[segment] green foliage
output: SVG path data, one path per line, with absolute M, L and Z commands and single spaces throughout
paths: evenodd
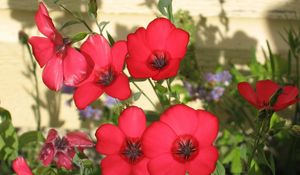
M 97 12 L 98 8 L 97 4 L 97 0 L 89 0 L 88 5 L 88 14 L 93 18 L 97 18 Z
M 11 115 L 9 111 L 1 107 L 0 108 L 0 123 L 1 123 L 7 120 L 11 120 Z
M 217 161 L 216 167 L 215 171 L 210 175 L 225 175 L 226 173 L 226 172 L 224 167 L 220 161 Z
M 71 38 L 72 43 L 75 43 L 80 41 L 84 39 L 85 39 L 85 37 L 89 34 L 85 32 L 80 32 L 78 33 Z
M 65 22 L 60 26 L 59 30 L 61 31 L 65 28 L 72 26 L 76 24 L 80 24 L 81 22 L 77 20 L 70 20 Z
M 92 175 L 93 173 L 93 162 L 85 157 L 83 157 L 80 153 L 76 153 L 74 157 L 73 158 L 73 163 L 79 167 L 80 171 L 80 175 Z
M 7 161 L 11 161 L 15 159 L 17 157 L 18 153 L 18 148 L 19 144 L 17 135 L 15 129 L 12 124 L 11 120 L 6 120 L 0 123 L 0 136 L 1 140 L 0 144 L 2 148 L 0 150 L 0 160 Z
M 36 142 L 40 143 L 44 142 L 45 139 L 44 138 L 43 134 L 39 131 L 29 131 L 24 133 L 20 136 L 19 137 L 19 149 L 21 149 L 27 145 L 28 144 L 30 144 L 34 142 L 36 143 Z
M 158 5 L 158 9 L 164 17 L 165 16 L 169 18 L 167 19 L 171 19 L 169 20 L 173 21 L 172 3 L 172 0 L 159 0 Z

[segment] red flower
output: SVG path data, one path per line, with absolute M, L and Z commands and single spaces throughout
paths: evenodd
M 127 53 L 127 49 L 126 42 L 122 41 L 116 42 L 111 49 L 106 39 L 102 36 L 97 34 L 92 35 L 85 41 L 81 47 L 81 52 L 94 63 L 94 67 L 92 72 L 88 79 L 79 85 L 74 94 L 74 98 L 76 106 L 80 109 L 84 109 L 88 105 L 97 99 L 104 92 L 109 95 L 120 100 L 124 100 L 130 97 L 131 91 L 129 85 L 129 81 L 127 77 L 123 72 L 124 59 L 125 59 Z
M 13 169 L 17 175 L 33 175 L 27 163 L 23 157 L 19 157 L 13 161 L 12 166 Z
M 119 127 L 111 124 L 106 124 L 99 127 L 95 134 L 97 139 L 96 149 L 99 153 L 107 155 L 101 162 L 102 175 L 149 175 L 147 168 L 148 159 L 144 157 L 144 154 L 141 143 L 141 138 L 144 131 L 146 127 L 146 118 L 144 113 L 142 109 L 133 106 L 128 108 L 122 112 L 119 118 Z
M 35 16 L 36 25 L 41 33 L 47 37 L 39 37 L 35 36 L 30 38 L 29 41 L 32 47 L 34 55 L 40 67 L 45 67 L 43 71 L 43 80 L 45 84 L 49 89 L 57 91 L 62 87 L 63 83 L 70 86 L 74 86 L 86 78 L 88 67 L 87 61 L 83 55 L 75 49 L 71 47 L 71 43 L 70 39 L 66 38 L 62 38 L 61 34 L 57 31 L 53 24 L 52 20 L 49 16 L 48 12 L 44 4 L 42 2 L 39 4 L 39 8 Z
M 148 25 L 146 29 L 142 27 L 138 29 L 135 33 L 129 34 L 127 38 L 128 42 L 128 48 L 129 56 L 126 61 L 129 72 L 133 78 L 151 78 L 155 80 L 160 80 L 172 77 L 176 75 L 178 71 L 180 63 L 184 56 L 186 52 L 189 39 L 189 34 L 183 30 L 175 27 L 168 19 L 162 18 L 157 18 Z
M 218 121 L 216 117 L 207 111 L 201 110 L 195 110 L 184 105 L 175 105 L 166 110 L 162 115 L 159 122 L 155 122 L 145 131 L 142 143 L 143 143 L 145 156 L 150 158 L 148 168 L 151 175 L 185 175 L 187 171 L 191 175 L 209 175 L 214 171 L 216 162 L 218 158 L 218 154 L 217 149 L 212 145 L 218 133 Z
M 57 131 L 53 129 L 52 129 L 50 130 L 49 130 L 47 138 L 44 144 L 40 153 L 39 158 L 44 166 L 48 166 L 53 160 L 55 160 L 58 167 L 63 167 L 66 169 L 72 169 L 72 159 L 76 153 L 75 148 L 75 147 L 79 149 L 79 150 L 83 150 L 85 148 L 94 146 L 93 142 L 91 141 L 85 133 L 79 132 L 72 132 L 68 133 L 65 137 L 59 137 Z
M 293 86 L 287 86 L 281 87 L 276 83 L 270 80 L 261 80 L 256 83 L 256 90 L 254 90 L 248 82 L 242 82 L 238 84 L 238 90 L 242 97 L 243 97 L 251 104 L 256 108 L 260 110 L 263 109 L 270 109 L 276 111 L 282 110 L 283 109 L 292 104 L 296 103 L 299 99 L 297 99 L 298 94 L 298 90 L 297 87 Z M 271 106 L 270 103 L 271 97 L 281 88 L 282 88 L 282 92 L 278 97 L 276 102 Z

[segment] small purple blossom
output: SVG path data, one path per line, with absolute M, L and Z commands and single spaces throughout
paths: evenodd
M 191 97 L 194 97 L 197 91 L 195 87 L 194 88 L 193 84 L 190 83 L 186 81 L 182 83 L 184 84 L 183 85 L 188 92 Z
M 93 107 L 89 106 L 87 106 L 84 110 L 80 110 L 79 114 L 82 120 L 83 119 L 89 119 L 100 120 L 103 112 L 102 111 L 98 109 L 94 109 Z
M 222 97 L 224 93 L 225 89 L 222 87 L 218 87 L 218 86 L 214 88 L 209 94 L 209 95 L 213 101 L 219 101 L 220 99 L 220 97 Z
M 230 83 L 232 79 L 232 75 L 228 72 L 230 71 L 225 70 L 225 71 L 220 72 L 216 74 L 217 83 L 218 82 L 222 83 L 227 86 L 230 84 Z
M 104 105 L 108 107 L 108 108 L 112 108 L 113 107 L 120 102 L 119 101 L 119 100 L 115 98 L 108 96 L 107 96 L 104 102 Z
M 209 83 L 214 84 L 216 81 L 217 83 L 217 78 L 215 74 L 211 73 L 207 73 L 204 75 L 204 79 Z

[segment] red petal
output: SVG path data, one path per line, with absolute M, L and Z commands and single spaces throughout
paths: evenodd
M 169 61 L 168 65 L 161 70 L 158 74 L 152 77 L 153 80 L 161 80 L 176 76 L 179 69 L 180 63 L 180 61 L 178 60 L 169 60 Z
M 185 164 L 180 163 L 173 158 L 171 154 L 164 154 L 160 156 L 152 159 L 151 159 L 148 165 L 148 168 L 150 172 L 150 174 L 157 175 L 185 175 L 186 171 Z
M 80 86 L 75 90 L 73 98 L 74 98 L 75 104 L 76 105 L 78 109 L 84 109 L 90 104 L 99 98 L 103 92 L 103 91 L 101 87 L 93 83 L 87 83 Z
M 149 160 L 150 159 L 144 158 L 142 160 L 133 166 L 132 173 L 134 175 L 150 175 L 148 171 L 147 164 L 148 166 Z
M 13 161 L 12 166 L 13 169 L 17 175 L 32 175 L 32 173 L 27 163 L 23 157 L 19 157 Z
M 63 58 L 64 74 L 64 83 L 69 86 L 74 86 L 83 81 L 83 79 L 87 78 L 88 68 L 89 68 L 86 60 L 84 56 L 74 48 L 68 47 L 67 50 L 65 57 Z
M 270 80 L 261 80 L 256 83 L 256 90 L 259 102 L 262 104 L 263 103 L 269 103 L 271 96 L 275 94 L 276 92 L 280 87 L 278 84 Z
M 247 82 L 242 82 L 238 84 L 238 90 L 241 96 L 244 98 L 251 104 L 257 108 L 261 108 L 260 107 L 257 100 L 257 96 L 250 84 Z
M 57 32 L 55 28 L 51 18 L 49 16 L 48 11 L 44 4 L 44 3 L 41 2 L 39 5 L 39 8 L 35 16 L 35 21 L 38 28 L 40 32 L 46 36 L 51 39 L 55 39 L 54 38 Z
M 50 59 L 44 68 L 42 78 L 43 76 L 43 81 L 48 88 L 55 91 L 59 90 L 62 87 L 63 83 L 63 66 L 62 59 L 56 55 Z
M 120 72 L 122 73 L 125 60 L 127 53 L 127 46 L 126 41 L 117 41 L 113 46 L 111 51 L 112 53 L 112 63 L 115 70 L 115 71 Z
M 154 76 L 160 72 L 158 70 L 154 70 L 152 69 L 147 65 L 148 63 L 141 62 L 137 61 L 134 59 L 130 57 L 126 60 L 127 67 L 129 72 L 132 77 L 137 78 L 149 78 Z
M 56 163 L 58 167 L 63 167 L 68 170 L 71 170 L 72 168 L 72 161 L 71 157 L 70 157 L 67 155 L 61 152 L 57 152 L 56 156 L 57 158 Z
M 82 52 L 89 56 L 95 63 L 95 68 L 101 67 L 100 68 L 106 67 L 111 64 L 112 61 L 111 50 L 110 46 L 108 42 L 103 36 L 96 34 L 90 36 L 89 37 L 82 45 L 80 49 L 81 51 Z
M 71 132 L 67 134 L 65 138 L 67 139 L 71 147 L 93 147 L 94 145 L 94 144 L 88 136 L 87 134 L 79 131 L 75 131 L 77 132 Z
M 41 160 L 43 165 L 46 166 L 48 166 L 52 161 L 54 159 L 55 151 L 54 145 L 51 143 L 46 143 L 42 148 L 39 155 L 39 160 Z
M 164 18 L 157 18 L 151 22 L 148 26 L 146 32 L 146 37 L 151 50 L 164 50 L 167 43 L 167 40 L 169 35 L 175 27 L 168 19 Z
M 45 143 L 50 143 L 54 141 L 55 139 L 59 137 L 57 131 L 54 129 L 50 129 L 48 132 L 48 133 Z
M 141 138 L 143 133 L 146 128 L 146 117 L 142 109 L 141 109 L 137 107 L 133 106 L 124 110 L 121 114 L 119 118 L 119 128 L 124 132 L 127 137 L 136 138 Z
M 298 95 L 298 88 L 294 86 L 285 86 L 284 88 L 283 86 L 283 91 L 279 96 L 276 102 L 273 107 L 275 111 L 278 111 L 283 109 L 292 104 L 296 103 L 298 100 L 296 99 Z
M 128 80 L 127 76 L 122 73 L 120 73 L 113 82 L 113 83 L 104 89 L 105 93 L 106 93 L 110 96 L 116 98 L 120 100 L 124 100 L 130 97 L 131 96 L 131 92 L 129 84 L 129 80 Z
M 169 126 L 162 122 L 154 122 L 148 127 L 144 133 L 142 142 L 144 147 L 144 152 L 147 157 L 155 157 L 161 155 L 165 153 L 171 153 L 172 145 L 175 140 L 176 140 L 177 136 Z
M 212 145 L 218 133 L 218 119 L 212 114 L 206 111 L 202 110 L 198 110 L 198 117 L 199 121 L 198 128 L 196 131 L 194 135 L 197 139 L 200 147 L 204 147 Z
M 29 42 L 32 47 L 33 53 L 40 67 L 43 67 L 55 53 L 54 50 L 54 44 L 50 39 L 42 37 L 31 37 L 29 40 Z
M 147 46 L 146 37 L 146 31 L 145 29 L 141 27 L 142 28 L 138 28 L 135 33 L 127 35 L 128 52 L 130 57 L 131 58 L 135 61 L 142 62 L 146 62 L 151 53 L 151 52 L 148 45 Z
M 193 135 L 196 130 L 198 126 L 199 120 L 198 121 L 197 111 L 187 106 L 183 105 L 174 105 L 165 111 L 161 116 L 160 121 L 161 121 L 170 126 L 177 135 L 187 135 L 185 134 Z
M 174 29 L 170 34 L 168 37 L 166 47 L 166 49 L 172 58 L 182 59 L 184 56 L 186 52 L 188 43 L 189 41 L 189 35 L 186 31 L 179 29 Z
M 108 156 L 102 160 L 100 164 L 102 172 L 103 175 L 131 175 L 131 165 L 130 165 L 123 159 L 118 155 L 110 155 Z
M 216 148 L 214 147 L 207 147 L 209 148 L 201 149 L 200 149 L 197 157 L 188 164 L 187 163 L 187 167 L 189 174 L 190 175 L 209 175 L 214 171 L 216 166 L 216 162 L 218 159 L 218 152 Z
M 97 151 L 102 154 L 106 154 L 108 155 L 113 154 L 117 154 L 120 150 L 123 145 L 125 139 L 125 135 L 124 134 L 118 127 L 111 124 L 103 124 L 105 125 L 101 125 L 97 130 L 95 135 L 97 139 L 96 148 Z

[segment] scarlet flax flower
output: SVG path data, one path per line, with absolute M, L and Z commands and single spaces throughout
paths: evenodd
M 33 174 L 28 165 L 26 161 L 23 157 L 19 157 L 13 161 L 12 166 L 12 167 L 14 171 L 17 175 L 33 175 Z
M 299 99 L 297 99 L 298 93 L 298 89 L 294 86 L 290 86 L 290 85 L 282 87 L 276 83 L 270 80 L 261 80 L 256 82 L 256 89 L 254 90 L 248 82 L 242 82 L 238 84 L 238 90 L 241 96 L 244 98 L 252 105 L 256 108 L 260 110 L 266 109 L 268 110 L 279 111 L 286 108 L 287 107 L 292 104 L 296 103 Z M 274 104 L 270 104 L 271 97 L 277 92 L 281 87 L 282 91 L 279 95 L 276 102 Z
M 127 46 L 125 41 L 119 41 L 114 44 L 112 48 L 110 46 L 107 40 L 103 36 L 96 34 L 89 37 L 83 44 L 80 49 L 82 53 L 86 55 L 87 59 L 88 57 L 94 65 L 93 70 L 90 75 L 85 81 L 81 83 L 75 91 L 74 96 L 75 104 L 79 109 L 83 109 L 101 96 L 104 92 L 110 96 L 116 98 L 120 100 L 124 100 L 130 97 L 131 91 L 129 86 L 129 82 L 128 78 L 123 72 L 124 61 L 127 53 Z
M 55 161 L 57 166 L 59 167 L 63 167 L 66 169 L 72 169 L 72 159 L 76 153 L 75 148 L 78 148 L 79 152 L 86 148 L 95 146 L 94 145 L 94 144 L 88 137 L 85 133 L 81 132 L 73 132 L 67 133 L 65 137 L 60 137 L 55 129 L 50 129 L 46 140 L 40 152 L 39 158 L 44 166 L 48 166 L 53 160 Z
M 151 78 L 154 80 L 160 80 L 172 77 L 176 75 L 178 71 L 179 67 L 181 61 L 185 55 L 187 49 L 187 45 L 189 41 L 189 34 L 185 31 L 181 29 L 175 27 L 168 19 L 162 18 L 157 18 L 148 25 L 146 29 L 142 27 L 137 29 L 135 33 L 129 34 L 127 38 L 128 42 L 128 51 L 129 55 L 127 60 L 126 58 L 127 67 L 132 77 L 137 78 Z
M 96 150 L 100 153 L 106 155 L 106 156 L 101 162 L 102 175 L 120 175 L 118 174 L 127 175 L 149 175 L 147 168 L 148 159 L 144 157 L 144 152 L 141 141 L 142 136 L 144 131 L 146 127 L 146 118 L 143 110 L 137 107 L 133 106 L 126 109 L 122 112 L 119 118 L 119 127 L 111 124 L 105 124 L 98 128 L 95 135 L 97 139 Z
M 152 123 L 146 130 L 144 134 L 142 143 L 144 147 L 145 156 L 150 158 L 148 168 L 151 175 L 185 175 L 187 171 L 191 175 L 209 175 L 214 171 L 216 162 L 218 158 L 218 150 L 212 145 L 218 133 L 218 121 L 216 117 L 207 111 L 201 110 L 196 110 L 184 105 L 175 105 L 166 110 L 161 116 L 160 121 Z
M 89 68 L 88 64 L 84 56 L 79 52 L 75 49 L 71 47 L 71 40 L 67 38 L 63 38 L 61 34 L 55 28 L 51 18 L 49 17 L 48 10 L 42 2 L 39 4 L 39 8 L 35 16 L 35 21 L 38 28 L 41 33 L 47 37 L 42 37 L 34 36 L 29 39 L 29 43 L 32 45 L 33 53 L 40 67 L 44 67 L 43 73 L 42 77 L 45 84 L 49 89 L 57 91 L 65 84 L 70 86 L 74 86 L 81 82 L 82 80 L 86 78 Z

